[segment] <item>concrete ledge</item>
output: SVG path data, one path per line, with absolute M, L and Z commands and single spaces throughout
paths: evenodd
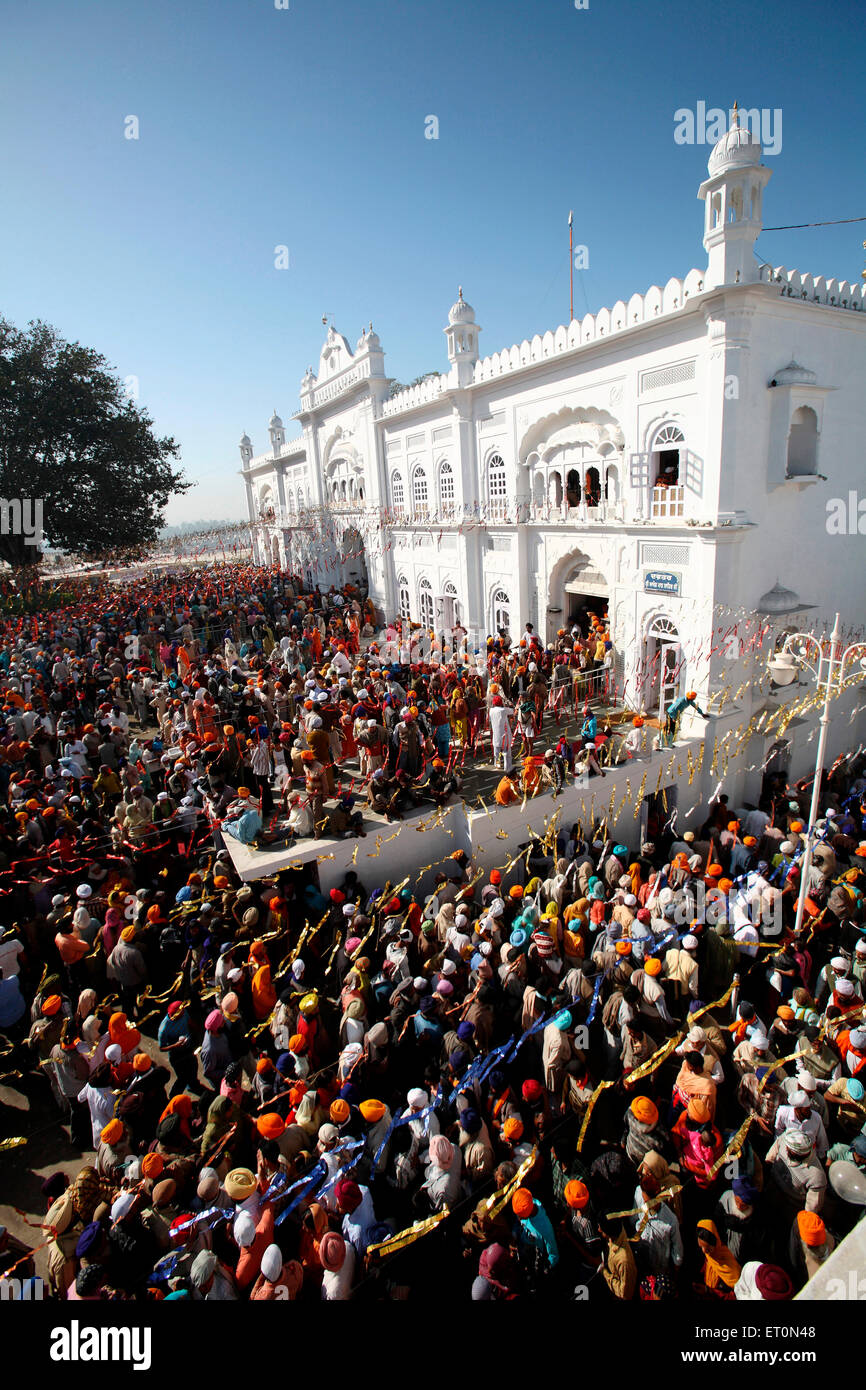
M 354 868 L 365 885 L 374 878 L 396 882 L 406 877 L 423 892 L 431 891 L 434 869 L 455 850 L 464 849 L 486 873 L 515 856 L 531 832 L 545 834 L 552 817 L 558 817 L 558 827 L 567 829 L 578 820 L 588 828 L 591 819 L 608 817 L 611 828 L 632 848 L 638 845 L 642 826 L 639 790 L 645 798 L 660 789 L 670 790 L 679 782 L 687 787 L 686 744 L 680 743 L 673 749 L 661 750 L 606 770 L 606 777 L 595 776 L 576 786 L 571 780 L 556 798 L 548 789 L 523 803 L 504 808 L 484 798 L 488 810 L 460 801 L 440 810 L 431 804 L 407 814 L 401 822 L 390 823 L 374 813 L 364 812 L 365 839 L 305 839 L 292 849 L 252 850 L 225 836 L 225 844 L 240 879 L 250 882 L 311 861 L 318 863 L 320 887 L 326 891 L 340 883 L 348 869 Z M 698 744 L 691 743 L 693 758 Z

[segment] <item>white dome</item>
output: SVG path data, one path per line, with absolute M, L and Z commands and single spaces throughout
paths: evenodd
M 458 299 L 449 311 L 449 324 L 452 325 L 474 322 L 475 317 L 474 310 L 463 298 L 462 289 L 461 285 L 458 292 Z
M 281 419 L 275 411 L 269 422 L 269 429 L 283 429 L 283 423 Z
M 240 443 L 240 447 L 251 447 L 251 440 L 249 436 L 245 433 L 241 435 Z
M 735 104 L 732 122 L 728 130 L 715 145 L 708 160 L 708 173 L 713 176 L 731 169 L 753 166 L 761 163 L 762 147 L 758 139 L 754 139 L 747 125 L 741 126 L 739 122 L 739 114 Z
M 780 616 L 805 610 L 814 606 L 802 603 L 799 596 L 796 592 L 781 585 L 777 579 L 772 589 L 768 591 L 760 597 L 756 606 L 758 613 L 770 616 Z
M 799 384 L 814 385 L 817 381 L 817 375 L 792 359 L 787 365 L 776 373 L 773 379 L 773 385 L 782 386 Z

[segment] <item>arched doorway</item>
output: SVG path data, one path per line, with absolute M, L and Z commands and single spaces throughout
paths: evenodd
M 553 635 L 558 628 L 578 625 L 585 636 L 588 632 L 593 615 L 603 621 L 608 611 L 609 591 L 606 577 L 595 568 L 589 556 L 576 550 L 559 562 L 551 575 L 548 603 L 548 641 L 553 640 Z
M 643 686 L 641 692 L 641 702 L 648 712 L 657 712 L 662 719 L 670 703 L 677 698 L 682 688 L 684 675 L 682 652 L 678 631 L 671 619 L 659 615 L 652 622 L 647 631 L 644 648 Z
M 409 582 L 405 575 L 400 575 L 397 580 L 398 594 L 398 606 L 400 618 L 407 624 L 411 618 L 411 600 L 410 595 Z
M 507 636 L 510 632 L 511 606 L 509 595 L 504 589 L 498 588 L 493 592 L 491 604 L 492 633 L 498 633 L 501 629 Z
M 358 529 L 350 526 L 343 534 L 341 546 L 343 584 L 352 584 L 366 596 L 368 588 L 368 576 L 365 543 Z
M 419 583 L 419 617 L 422 628 L 432 629 L 434 620 L 434 603 L 432 586 L 430 580 L 426 577 L 422 577 Z

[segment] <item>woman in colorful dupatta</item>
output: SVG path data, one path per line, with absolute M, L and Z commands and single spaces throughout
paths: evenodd
M 734 1298 L 733 1289 L 741 1275 L 741 1266 L 729 1249 L 722 1241 L 714 1222 L 709 1219 L 698 1220 L 696 1234 L 698 1246 L 704 1257 L 699 1281 L 695 1283 L 695 1292 L 701 1294 L 705 1292 L 714 1297 L 729 1300 Z

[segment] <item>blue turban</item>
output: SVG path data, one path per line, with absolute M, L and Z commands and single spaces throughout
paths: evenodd
M 102 1224 L 96 1220 L 84 1227 L 75 1248 L 75 1255 L 79 1258 L 86 1257 L 92 1250 L 98 1246 L 104 1234 Z
M 732 1189 L 735 1195 L 746 1203 L 751 1204 L 755 1202 L 759 1194 L 758 1190 L 753 1181 L 748 1177 L 740 1177 L 734 1179 L 732 1183 Z
M 457 1026 L 457 1037 L 462 1041 L 466 1041 L 473 1038 L 475 1031 L 475 1026 L 470 1022 L 465 1020 Z
M 280 1054 L 276 1063 L 276 1069 L 282 1076 L 289 1075 L 294 1077 L 294 1059 L 291 1053 L 287 1051 Z
M 480 1132 L 482 1125 L 482 1121 L 480 1116 L 474 1109 L 468 1108 L 460 1113 L 459 1120 L 461 1129 L 468 1135 L 474 1135 Z

